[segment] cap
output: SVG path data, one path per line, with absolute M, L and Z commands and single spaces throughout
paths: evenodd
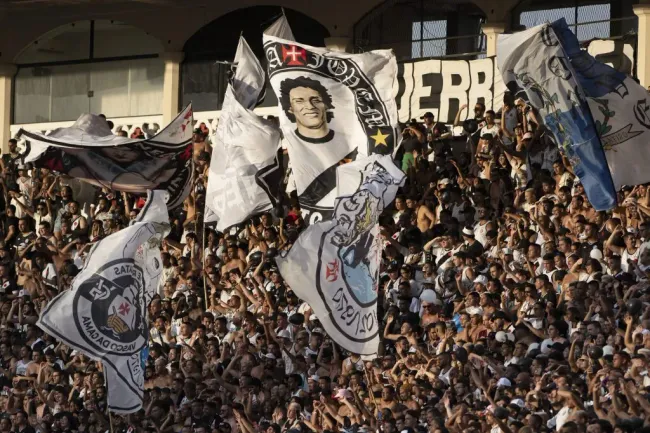
M 512 255 L 513 253 L 512 249 L 508 248 L 504 248 L 503 250 L 503 254 L 506 255 Z
M 503 377 L 499 379 L 497 383 L 497 387 L 511 387 L 512 385 L 511 381 L 507 378 L 505 377 Z
M 468 227 L 464 227 L 462 231 L 462 234 L 466 236 L 473 237 L 474 235 L 474 231 L 473 229 Z
M 304 324 L 305 320 L 304 315 L 301 313 L 296 312 L 289 317 L 289 322 L 292 324 L 296 325 L 300 325 Z
M 268 359 L 274 360 L 277 359 L 274 354 L 270 353 L 266 353 L 268 354 L 262 354 L 262 356 Z M 284 332 L 285 331 L 281 331 L 280 333 Z
M 435 293 L 432 289 L 425 289 L 421 292 L 420 297 L 420 301 L 422 302 L 431 303 L 435 303 L 438 301 L 437 297 Z
M 489 133 L 484 133 L 486 134 L 482 134 L 481 139 L 490 140 L 492 140 L 494 138 L 493 134 Z
M 650 355 L 650 349 L 643 348 L 641 349 L 637 350 L 638 354 L 645 356 L 645 357 L 649 357 Z
M 476 277 L 473 282 L 476 283 L 484 285 L 486 285 L 488 281 L 487 277 L 484 275 L 480 275 Z
M 530 132 L 528 132 L 523 135 L 522 139 L 531 139 L 533 138 L 533 134 Z
M 286 329 L 284 330 L 280 330 L 282 331 L 278 332 L 277 336 L 281 338 L 285 338 L 290 339 L 291 337 L 291 336 L 290 332 Z
M 525 406 L 525 402 L 521 398 L 512 399 L 510 403 L 515 405 L 521 408 L 522 408 Z
M 447 185 L 451 183 L 450 179 L 447 178 L 443 178 L 438 181 L 438 185 L 445 184 L 443 185 Z
M 498 342 L 502 343 L 506 341 L 507 340 L 506 333 L 503 331 L 498 331 L 495 336 L 495 340 Z
M 348 389 L 342 388 L 341 387 L 333 397 L 336 400 L 345 398 L 352 397 L 352 394 Z
M 427 118 L 433 118 L 434 116 L 432 112 L 425 112 L 423 116 L 419 117 L 422 119 Z
M 614 354 L 614 348 L 612 347 L 613 346 L 607 345 L 603 347 L 603 356 L 612 355 Z
M 603 253 L 597 248 L 595 248 L 590 251 L 590 258 L 598 260 L 602 260 L 603 257 Z
M 527 350 L 527 354 L 534 350 L 539 350 L 540 348 L 540 344 L 535 342 L 529 345 Z

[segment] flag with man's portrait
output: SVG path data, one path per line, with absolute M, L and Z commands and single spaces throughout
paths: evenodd
M 58 295 L 43 309 L 37 324 L 45 332 L 91 358 L 104 364 L 108 385 L 108 406 L 111 411 L 122 413 L 132 413 L 141 409 L 144 384 L 143 358 L 148 342 L 148 306 L 155 293 L 163 269 L 160 248 L 162 240 L 170 231 L 169 218 L 164 196 L 167 192 L 158 190 L 148 193 L 147 201 L 140 213 L 130 226 L 110 235 L 96 243 L 89 252 L 83 267 L 72 283 L 71 288 Z
M 265 35 L 264 44 L 270 82 L 279 102 L 280 122 L 291 170 L 289 190 L 295 189 L 305 221 L 309 224 L 330 218 L 334 207 L 337 167 L 360 157 L 375 154 L 391 155 L 398 141 L 398 120 L 395 99 L 396 89 L 393 85 L 397 74 L 397 63 L 391 50 L 381 50 L 358 54 L 335 52 Z
M 241 37 L 235 58 L 237 66 L 232 82 L 228 86 L 213 143 L 213 148 L 206 192 L 206 208 L 204 221 L 208 223 L 217 222 L 217 230 L 223 231 L 232 226 L 243 222 L 255 215 L 271 209 L 275 205 L 280 189 L 283 175 L 278 156 L 278 150 L 280 143 L 280 132 L 272 122 L 263 118 L 252 111 L 265 85 L 264 71 L 243 37 Z
M 377 315 L 377 298 L 379 283 L 379 273 L 383 244 L 379 231 L 378 218 L 394 199 L 399 188 L 404 185 L 405 175 L 394 163 L 390 155 L 372 155 L 338 167 L 335 209 L 330 219 L 315 223 L 302 232 L 287 255 L 275 259 L 281 275 L 296 294 L 310 305 L 329 336 L 344 349 L 356 354 L 372 357 L 377 353 L 379 343 L 380 321 Z

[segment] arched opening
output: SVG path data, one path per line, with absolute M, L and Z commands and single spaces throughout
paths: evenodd
M 485 18 L 484 12 L 469 0 L 386 0 L 356 23 L 354 27 L 354 41 L 355 51 L 360 52 L 376 49 L 384 49 L 393 48 L 399 61 L 415 58 L 469 58 L 480 55 L 485 49 L 485 42 L 481 32 L 481 24 Z
M 197 31 L 186 43 L 184 47 L 185 58 L 182 67 L 182 105 L 192 102 L 195 111 L 211 111 L 220 109 L 227 82 L 228 65 L 214 63 L 218 61 L 233 61 L 240 33 L 244 36 L 256 55 L 263 63 L 262 36 L 263 30 L 282 14 L 281 8 L 276 6 L 256 6 L 236 10 L 220 17 Z M 328 30 L 316 20 L 298 11 L 285 9 L 285 14 L 295 36 L 299 42 L 315 46 L 324 46 L 324 39 L 329 36 Z M 268 91 L 263 106 L 273 106 L 277 104 L 272 91 Z
M 91 20 L 70 23 L 48 32 L 26 47 L 16 58 L 18 68 L 14 87 L 13 124 L 38 123 L 75 120 L 81 113 L 102 113 L 110 117 L 126 117 L 161 114 L 164 65 L 159 56 L 164 47 L 156 38 L 133 26 L 115 20 Z

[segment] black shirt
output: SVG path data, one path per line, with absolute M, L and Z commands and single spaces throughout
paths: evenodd
M 442 123 L 438 122 L 436 122 L 430 129 L 435 139 L 448 132 L 450 132 L 449 131 L 446 125 Z
M 432 142 L 428 143 L 430 148 L 433 152 L 436 157 L 441 156 L 447 158 L 453 156 L 451 147 L 448 141 L 444 139 L 439 139 Z
M 4 228 L 5 236 L 9 231 L 9 227 L 13 226 L 16 233 L 18 230 L 18 218 L 14 217 L 6 217 L 6 220 Z M 15 233 L 12 238 L 8 239 L 8 243 L 12 243 L 16 237 Z
M 471 245 L 467 244 L 464 249 L 466 253 L 472 257 L 477 257 L 483 254 L 483 248 L 481 243 L 477 241 L 476 241 Z
M 28 425 L 22 429 L 20 429 L 17 425 L 16 432 L 19 433 L 36 433 L 35 429 L 32 426 Z
M 35 233 L 33 232 L 24 233 L 18 232 L 14 239 L 14 245 L 18 250 L 22 250 L 28 246 L 30 242 L 32 242 L 36 237 Z

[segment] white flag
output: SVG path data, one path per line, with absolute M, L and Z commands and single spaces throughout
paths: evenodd
M 342 191 L 351 192 L 338 197 L 332 219 L 311 225 L 303 232 L 287 255 L 276 260 L 280 273 L 294 292 L 311 306 L 328 334 L 343 348 L 357 354 L 371 356 L 378 352 L 380 324 L 377 315 L 377 294 L 379 282 L 379 268 L 382 251 L 382 242 L 379 235 L 378 219 L 383 210 L 393 201 L 399 187 L 404 184 L 405 176 L 388 155 L 374 155 L 339 167 L 337 171 L 337 182 Z
M 149 192 L 146 204 L 132 225 L 97 242 L 88 254 L 84 267 L 72 282 L 72 287 L 52 300 L 43 311 L 37 323 L 44 331 L 106 366 L 109 386 L 108 407 L 115 412 L 128 413 L 137 411 L 142 405 L 143 380 L 141 352 L 148 342 L 148 328 L 147 307 L 155 292 L 162 270 L 160 243 L 169 230 L 169 221 L 164 197 L 165 191 Z
M 38 167 L 46 167 L 100 187 L 144 195 L 148 190 L 165 189 L 169 193 L 168 204 L 170 209 L 181 205 L 190 192 L 193 172 L 192 143 L 193 113 L 189 104 L 174 120 L 151 139 L 137 139 L 114 135 L 105 119 L 95 115 L 83 114 L 72 126 L 56 129 L 47 135 L 20 130 L 18 135 L 25 137 L 29 144 L 24 162 L 33 162 Z
M 282 39 L 291 41 L 295 41 L 295 38 L 293 34 L 289 24 L 283 11 L 282 15 L 267 28 L 263 33 L 266 35 L 276 37 Z
M 240 37 L 234 61 L 236 68 L 232 83 L 233 92 L 235 97 L 244 108 L 252 110 L 255 107 L 260 96 L 265 89 L 265 75 L 264 70 L 257 59 L 244 38 Z
M 309 46 L 265 35 L 264 48 L 268 64 L 269 80 L 278 99 L 280 111 L 280 122 L 289 157 L 289 163 L 303 216 L 308 224 L 329 218 L 333 210 L 336 193 L 336 170 L 339 165 L 372 154 L 391 154 L 398 139 L 398 120 L 395 99 L 397 86 L 393 86 L 397 72 L 397 65 L 394 54 L 389 50 L 374 51 L 360 54 L 347 54 Z
M 616 193 L 601 141 L 581 83 L 565 49 L 551 25 L 545 24 L 521 32 L 508 35 L 500 35 L 497 47 L 497 62 L 505 83 L 509 88 L 518 87 L 523 89 L 530 105 L 536 108 L 547 129 L 551 132 L 557 144 L 570 161 L 574 171 L 581 181 L 590 202 L 595 210 L 608 210 L 616 204 Z
M 221 231 L 246 220 L 252 216 L 272 208 L 279 193 L 282 172 L 277 156 L 280 139 L 280 132 L 273 124 L 251 111 L 264 85 L 264 73 L 257 60 L 243 38 L 241 37 L 235 61 L 238 65 L 232 84 L 227 88 L 217 130 L 215 134 L 206 194 L 205 223 L 217 222 L 217 229 Z
M 577 75 L 576 79 L 583 88 L 596 127 L 596 131 L 600 137 L 612 178 L 617 189 L 624 185 L 635 185 L 650 182 L 650 172 L 647 168 L 650 164 L 650 107 L 648 91 L 626 74 L 596 60 L 587 51 L 582 49 L 576 36 L 570 29 L 565 20 L 561 19 L 551 24 Z

